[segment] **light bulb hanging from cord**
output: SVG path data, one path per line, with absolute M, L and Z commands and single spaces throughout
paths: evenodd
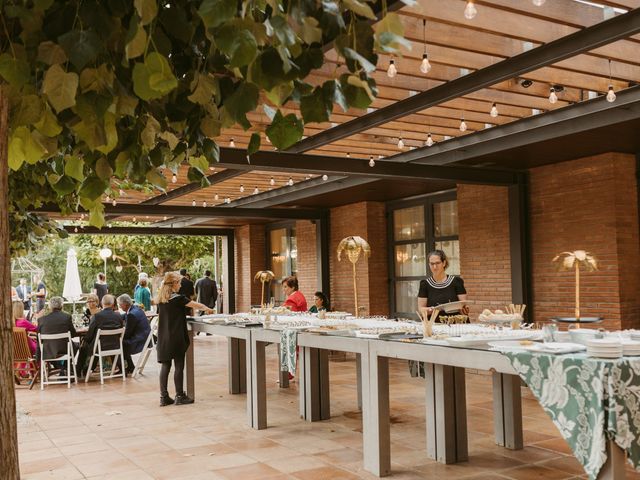
M 289 177 L 288 182 L 287 181 L 288 186 L 293 186 L 294 182 L 292 178 L 293 177 Z
M 428 133 L 426 142 L 425 143 L 426 146 L 431 147 L 434 143 L 431 133 Z
M 206 209 L 207 205 L 207 204 L 206 200 L 202 202 L 202 207 L 205 207 Z
M 322 177 L 322 179 L 323 181 L 327 181 L 328 179 L 328 175 L 324 174 Z
M 466 19 L 471 20 L 477 15 L 477 10 L 474 4 L 473 0 L 468 0 L 464 11 L 464 15 Z
M 244 186 L 245 185 L 241 184 L 239 189 L 242 194 L 245 190 Z
M 234 140 L 234 138 L 231 138 L 229 143 L 229 147 L 234 148 L 236 147 Z
M 259 190 L 257 186 L 256 185 L 253 191 L 254 196 L 255 195 L 259 193 Z
M 273 177 L 271 177 L 269 182 L 271 186 L 274 186 L 275 185 L 275 181 Z
M 532 3 L 536 6 L 542 6 L 545 2 L 547 0 L 532 0 Z
M 376 164 L 373 156 L 374 155 L 370 156 L 370 159 L 368 165 L 373 168 L 374 166 L 375 168 L 375 164 Z
M 387 70 L 387 76 L 390 78 L 394 78 L 397 74 L 397 69 L 395 65 L 395 62 L 392 58 L 389 62 L 389 66 Z
M 192 202 L 192 206 L 195 207 L 196 206 L 196 202 L 195 198 Z
M 350 154 L 351 153 L 347 152 L 346 157 L 349 158 L 350 158 Z
M 114 207 L 118 204 L 117 203 L 116 199 L 113 199 L 112 204 Z
M 612 103 L 616 100 L 616 95 L 612 84 L 611 75 L 611 61 L 609 58 L 609 82 L 608 91 L 606 95 L 606 98 L 607 102 Z
M 177 181 L 177 176 L 175 173 L 172 175 L 171 182 L 175 184 Z
M 217 192 L 214 196 L 214 200 L 217 201 L 219 200 L 219 195 Z
M 551 87 L 550 90 L 549 101 L 551 104 L 555 104 L 557 102 L 558 98 L 554 87 Z
M 467 129 L 467 125 L 464 119 L 464 117 L 462 117 L 461 122 L 459 128 L 459 129 L 461 132 L 465 132 Z
M 397 145 L 398 149 L 403 149 L 405 145 L 401 137 L 400 136 Z
M 225 203 L 228 204 L 229 204 L 231 200 L 229 199 L 231 198 L 227 197 L 225 199 Z
M 490 115 L 493 119 L 494 118 L 498 117 L 499 114 L 496 103 L 494 102 L 490 111 Z
M 420 71 L 426 75 L 431 69 L 431 65 L 428 59 L 426 39 L 426 19 L 423 19 L 423 38 L 424 50 L 420 67 Z

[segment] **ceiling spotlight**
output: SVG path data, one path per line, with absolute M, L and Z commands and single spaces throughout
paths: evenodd
M 245 190 L 244 186 L 242 185 L 244 184 L 241 184 L 239 189 L 242 194 Z
M 397 74 L 397 69 L 395 65 L 395 63 L 393 59 L 392 58 L 389 62 L 389 66 L 387 70 L 387 76 L 390 78 L 394 78 Z
M 498 117 L 499 114 L 496 103 L 494 102 L 490 111 L 490 116 L 494 118 Z
M 274 186 L 276 182 L 275 181 L 273 177 L 271 177 L 270 180 L 270 182 L 269 182 L 271 186 Z
M 202 202 L 202 207 L 205 207 L 206 209 L 207 205 L 207 204 L 206 200 Z
M 556 103 L 558 99 L 555 88 L 551 86 L 550 90 L 549 101 L 551 104 L 555 104 Z
M 459 129 L 461 132 L 465 132 L 467 129 L 467 125 L 463 117 L 461 120 L 461 122 L 459 128 Z
M 431 133 L 429 133 L 427 137 L 427 140 L 425 141 L 425 145 L 429 147 L 431 147 L 434 143 Z
M 233 138 L 231 138 L 229 143 L 229 147 L 234 148 L 236 147 L 234 146 L 236 146 Z
M 294 182 L 292 178 L 293 177 L 289 177 L 288 182 L 287 181 L 288 186 L 293 186 Z
M 532 0 L 532 3 L 536 6 L 542 6 L 545 2 L 547 0 Z
M 322 180 L 325 181 L 327 181 L 329 177 L 327 177 L 329 176 L 325 174 L 322 176 Z
M 175 184 L 177 181 L 177 176 L 175 173 L 172 175 L 171 182 Z
M 533 81 L 528 79 L 519 79 L 518 82 L 520 86 L 524 88 L 528 88 L 533 85 Z
M 477 15 L 477 10 L 472 0 L 468 0 L 464 11 L 464 15 L 466 19 L 471 20 Z
M 374 166 L 375 168 L 375 161 L 373 156 L 370 156 L 370 159 L 368 165 L 373 168 Z
M 403 149 L 405 145 L 401 137 L 400 136 L 397 145 L 398 149 Z
M 259 190 L 257 186 L 256 186 L 253 191 L 254 196 L 255 195 L 259 193 Z

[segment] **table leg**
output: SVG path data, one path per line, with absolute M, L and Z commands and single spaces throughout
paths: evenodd
M 188 330 L 189 338 L 189 345 L 186 354 L 185 370 L 186 370 L 187 395 L 193 399 L 195 399 L 195 392 L 194 369 L 194 330 Z
M 244 339 L 232 338 L 228 338 L 228 357 L 229 393 L 234 394 L 246 393 L 246 342 Z
M 521 395 L 521 382 L 519 376 L 493 372 L 493 395 L 494 417 L 494 425 L 496 444 L 503 446 L 509 449 L 516 450 L 523 448 L 523 433 L 522 418 Z
M 266 378 L 266 369 L 265 352 L 266 342 L 255 341 L 251 341 L 250 348 L 246 348 L 247 364 L 250 368 L 251 373 L 247 382 L 247 404 L 248 422 L 251 427 L 255 429 L 263 429 L 267 428 Z
M 359 410 L 362 410 L 362 379 L 361 362 L 362 362 L 360 353 L 356 353 L 356 364 L 357 398 L 357 406 Z
M 300 357 L 298 365 L 298 374 L 300 394 L 300 414 L 302 418 L 308 421 L 314 421 L 330 419 L 330 398 L 329 375 L 328 351 L 320 349 L 308 347 L 302 347 L 300 350 Z
M 391 470 L 390 463 L 389 377 L 388 358 L 379 357 L 372 351 L 367 357 L 363 356 L 361 360 L 362 365 L 363 417 L 363 435 L 364 469 L 380 477 L 389 475 Z
M 465 372 L 463 368 L 425 363 L 426 391 L 427 452 L 429 457 L 439 462 L 449 464 L 468 460 L 468 450 L 466 420 L 466 401 Z
M 281 371 L 279 369 L 279 378 L 278 382 L 280 388 L 289 388 L 289 372 Z M 277 344 L 277 352 L 278 364 L 280 364 L 280 356 L 281 348 L 280 344 Z
M 607 460 L 599 472 L 597 479 L 600 480 L 624 480 L 626 476 L 625 469 L 625 452 L 612 440 L 607 440 Z

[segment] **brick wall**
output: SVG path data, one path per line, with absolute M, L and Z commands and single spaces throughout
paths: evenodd
M 318 260 L 316 236 L 316 224 L 306 220 L 296 221 L 297 260 L 297 276 L 299 283 L 299 289 L 303 294 L 307 300 L 308 306 L 312 306 L 315 291 L 319 290 L 318 279 Z
M 508 206 L 508 187 L 501 187 L 478 185 L 458 185 L 457 190 L 461 273 L 469 298 L 475 302 L 470 308 L 470 315 L 474 320 L 483 309 L 503 308 L 505 304 L 512 303 Z
M 599 261 L 600 271 L 591 273 L 584 273 L 581 277 L 581 316 L 605 316 L 605 328 L 638 326 L 638 290 L 640 283 L 638 276 L 638 220 L 635 173 L 635 160 L 631 155 L 605 154 L 532 169 L 530 180 L 530 199 L 533 275 L 533 288 L 536 321 L 545 321 L 556 315 L 574 316 L 574 272 L 557 272 L 551 262 L 552 258 L 560 252 L 582 249 L 592 253 Z
M 265 228 L 261 225 L 245 225 L 235 230 L 235 245 L 236 293 L 236 311 L 243 312 L 247 312 L 252 304 L 259 304 L 261 299 L 261 282 L 253 282 L 253 277 L 257 271 L 266 269 L 265 260 Z
M 330 243 L 331 297 L 332 306 L 335 310 L 353 312 L 355 308 L 353 287 L 352 265 L 343 254 L 341 261 L 337 261 L 336 249 L 340 241 L 347 236 L 360 236 L 369 242 L 373 255 L 366 261 L 362 259 L 356 264 L 356 269 L 359 306 L 364 307 L 365 314 L 376 315 L 388 315 L 389 311 L 386 220 L 384 203 L 376 202 L 362 202 L 332 209 L 330 213 Z

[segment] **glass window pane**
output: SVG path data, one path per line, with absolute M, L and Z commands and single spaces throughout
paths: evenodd
M 287 230 L 284 228 L 270 231 L 270 268 L 274 273 L 276 279 L 281 279 L 289 275 L 289 261 L 288 263 L 289 250 L 287 234 Z
M 291 231 L 290 243 L 291 247 L 290 253 L 291 263 L 291 275 L 297 275 L 297 247 L 296 232 L 295 228 L 292 228 Z
M 403 313 L 409 313 L 413 314 L 417 308 L 417 300 L 419 288 L 419 280 L 412 281 L 399 281 L 395 282 L 395 300 L 396 312 Z
M 427 272 L 426 263 L 425 243 L 412 243 L 414 244 L 400 245 L 395 247 L 395 273 L 397 277 L 418 276 L 425 276 Z
M 449 265 L 446 271 L 449 274 L 460 275 L 460 263 L 459 240 L 451 240 L 447 241 L 435 242 L 435 248 L 441 250 L 445 252 L 447 256 Z
M 458 235 L 458 223 L 457 200 L 452 201 L 436 203 L 433 205 L 434 219 L 434 233 L 435 237 Z
M 394 240 L 401 240 L 424 239 L 425 235 L 424 218 L 424 206 L 417 206 L 409 208 L 394 210 Z

